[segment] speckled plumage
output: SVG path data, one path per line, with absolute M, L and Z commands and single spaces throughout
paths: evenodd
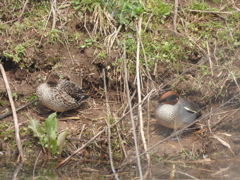
M 184 98 L 181 98 L 178 93 L 177 93 L 173 91 L 168 91 L 170 92 L 164 93 L 160 99 L 160 104 L 157 105 L 155 109 L 155 116 L 159 123 L 164 126 L 173 129 L 179 129 L 185 127 L 190 124 L 194 122 L 200 115 L 200 108 L 195 104 Z
M 54 111 L 61 112 L 67 111 L 73 109 L 80 107 L 80 106 L 85 100 L 89 98 L 89 96 L 85 95 L 84 92 L 79 86 L 72 82 L 66 79 L 59 79 L 58 75 L 52 74 L 51 74 L 46 82 L 38 86 L 37 91 L 37 95 L 41 104 Z

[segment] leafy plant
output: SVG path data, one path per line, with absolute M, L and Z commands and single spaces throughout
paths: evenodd
M 15 93 L 12 93 L 12 96 L 14 100 L 17 100 L 18 99 L 18 95 L 15 91 Z
M 37 97 L 36 93 L 32 93 L 28 98 L 26 101 L 29 103 L 30 102 L 37 98 Z
M 162 0 L 151 0 L 146 3 L 145 1 L 140 2 L 139 0 L 133 0 L 130 2 L 126 0 L 117 1 L 95 0 L 89 1 L 91 0 L 73 0 L 72 3 L 73 8 L 83 14 L 87 11 L 92 12 L 97 12 L 99 16 L 101 22 L 105 24 L 105 26 L 108 26 L 109 18 L 110 15 L 112 20 L 113 18 L 112 24 L 113 22 L 115 27 L 116 26 L 123 25 L 125 29 L 130 29 L 134 31 L 136 30 L 135 25 L 135 20 L 142 15 L 146 15 L 146 20 L 148 19 L 150 14 L 156 16 L 157 19 L 162 23 L 164 23 L 164 18 L 165 20 L 166 16 L 170 14 L 172 7 L 172 5 L 162 2 Z
M 41 127 L 38 120 L 30 120 L 29 123 L 28 127 L 33 131 L 35 138 L 36 136 L 39 140 L 39 144 L 43 147 L 47 148 L 48 150 L 48 156 L 51 157 L 51 155 L 61 154 L 63 148 L 65 143 L 66 138 L 68 134 L 67 128 L 66 130 L 65 130 L 57 136 L 57 123 L 56 112 L 48 116 L 48 117 L 44 123 L 44 127 Z
M 60 36 L 62 32 L 58 30 L 55 29 L 53 30 L 49 32 L 48 32 L 47 36 L 49 39 L 49 43 L 52 44 L 56 44 L 57 42 L 61 42 L 59 43 L 63 44 L 65 43 L 61 40 L 61 36 Z
M 0 125 L 0 138 L 1 140 L 11 142 L 12 139 L 13 141 L 14 137 L 14 130 L 9 123 L 10 122 L 7 122 L 3 121 Z
M 84 49 L 85 48 L 91 46 L 93 43 L 91 39 L 89 38 L 87 39 L 86 39 L 84 44 L 80 45 L 80 48 Z

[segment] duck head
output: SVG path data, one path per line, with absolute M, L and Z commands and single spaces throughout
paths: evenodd
M 58 83 L 60 78 L 59 77 L 57 74 L 50 74 L 47 79 L 47 84 L 51 87 L 56 87 Z
M 173 105 L 177 103 L 180 97 L 180 96 L 177 92 L 173 91 L 169 91 L 165 93 L 160 97 L 159 103 L 164 104 L 171 104 Z

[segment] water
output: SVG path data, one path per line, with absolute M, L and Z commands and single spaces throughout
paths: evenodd
M 109 164 L 101 164 L 101 162 L 96 163 L 87 163 L 83 161 L 78 160 L 69 162 L 58 170 L 54 172 L 54 169 L 59 162 L 56 160 L 43 160 L 35 162 L 36 158 L 31 158 L 31 160 L 27 161 L 23 164 L 17 164 L 13 161 L 7 160 L 1 157 L 0 162 L 0 178 L 5 180 L 10 179 L 39 179 L 37 180 L 46 179 L 59 179 L 57 180 L 65 179 L 114 179 L 113 175 L 109 173 L 110 168 Z M 234 160 L 224 160 L 199 163 L 167 162 L 163 162 L 157 163 L 148 168 L 146 165 L 142 167 L 145 179 L 225 179 L 240 180 L 240 159 L 236 159 Z M 120 179 L 133 179 L 138 177 L 138 173 L 136 165 L 129 165 L 121 170 L 118 174 Z

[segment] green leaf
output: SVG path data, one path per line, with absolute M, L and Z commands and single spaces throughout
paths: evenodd
M 51 149 L 51 153 L 53 154 L 57 154 L 57 139 L 54 139 L 50 141 L 49 145 L 49 149 Z
M 39 121 L 31 119 L 29 122 L 28 127 L 29 128 L 33 131 L 35 137 L 39 138 L 40 140 L 44 138 L 45 134 L 44 130 L 42 128 L 39 124 Z
M 47 138 L 50 140 L 48 141 L 52 140 L 55 140 L 57 136 L 56 134 L 57 130 L 57 123 L 56 114 L 57 116 L 56 112 L 51 114 L 50 114 L 44 123 L 44 126 L 46 130 L 47 136 Z
M 58 154 L 61 154 L 64 146 L 65 144 L 66 138 L 68 135 L 68 129 L 66 129 L 58 135 L 57 144 L 58 150 Z

